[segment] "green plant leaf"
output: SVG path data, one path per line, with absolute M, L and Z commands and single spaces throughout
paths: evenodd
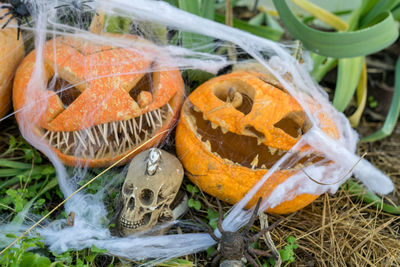
M 214 20 L 215 8 L 215 0 L 202 0 L 202 4 L 200 10 L 201 8 L 201 16 L 210 20 Z
M 314 66 L 311 74 L 315 81 L 320 82 L 326 74 L 328 72 L 338 65 L 338 59 L 334 58 L 327 58 L 327 57 L 316 54 L 320 57 L 316 58 L 317 61 L 314 61 Z
M 342 189 L 348 192 L 349 194 L 354 195 L 359 199 L 367 203 L 375 203 L 372 205 L 381 209 L 386 212 L 393 214 L 400 215 L 400 205 L 398 206 L 394 206 L 384 203 L 383 199 L 371 192 L 361 185 L 351 180 L 349 180 L 344 184 L 342 185 Z
M 387 0 L 383 1 L 380 1 L 364 16 L 360 19 L 359 26 L 361 28 L 363 28 L 367 26 L 377 18 L 381 14 L 386 12 L 390 12 L 400 1 L 400 0 Z
M 194 266 L 194 263 L 188 260 L 182 259 L 173 259 L 166 261 L 162 263 L 157 264 L 157 266 L 169 267 L 176 266 L 189 267 Z
M 207 209 L 207 214 L 206 218 L 209 220 L 208 224 L 213 228 L 211 229 L 216 229 L 217 227 L 218 220 L 219 216 L 219 213 L 210 208 Z
M 400 56 L 397 60 L 395 70 L 395 75 L 394 94 L 392 99 L 390 108 L 385 120 L 383 127 L 378 131 L 368 136 L 361 139 L 361 142 L 371 142 L 379 140 L 385 137 L 390 135 L 393 131 L 396 124 L 398 120 L 400 111 Z
M 0 159 L 0 167 L 5 168 L 22 169 L 30 169 L 32 168 L 32 164 L 15 161 L 12 161 L 4 159 Z
M 233 25 L 234 27 L 248 32 L 261 37 L 276 41 L 280 40 L 281 36 L 283 35 L 283 31 L 277 30 L 269 27 L 263 26 L 252 25 L 244 21 L 237 19 L 233 19 Z M 224 23 L 225 21 L 225 16 L 219 14 L 215 14 L 215 21 L 220 23 Z
M 376 6 L 381 0 L 363 0 L 361 4 L 361 15 L 363 16 Z
M 399 21 L 400 19 L 400 5 L 396 6 L 392 11 L 392 15 L 395 20 Z
M 379 51 L 393 43 L 399 36 L 396 23 L 390 13 L 386 13 L 384 19 L 375 25 L 362 30 L 351 32 L 325 32 L 310 28 L 298 20 L 289 8 L 285 0 L 273 0 L 275 6 L 283 23 L 294 38 L 301 40 L 306 48 L 316 53 L 330 57 L 341 58 L 364 56 Z
M 316 18 L 328 25 L 337 30 L 344 31 L 348 29 L 349 25 L 339 17 L 332 13 L 307 0 L 292 0 L 292 2 L 306 11 L 312 15 Z
M 25 253 L 21 261 L 20 266 L 23 267 L 49 267 L 51 264 L 51 262 L 49 258 L 41 256 L 41 255 L 28 252 L 29 253 Z
M 200 201 L 196 200 L 194 203 L 194 207 L 197 211 L 201 210 L 201 206 L 202 208 Z
M 261 12 L 261 13 L 258 14 L 249 20 L 248 23 L 251 25 L 255 25 L 259 26 L 263 24 L 265 20 L 266 16 L 266 14 Z
M 266 13 L 265 12 L 266 18 L 266 23 L 269 28 L 270 26 L 270 28 L 278 31 L 284 33 L 284 30 L 276 19 L 272 16 Z
M 366 105 L 367 99 L 367 75 L 366 62 L 364 61 L 362 65 L 362 69 L 361 74 L 358 85 L 357 86 L 357 104 L 358 106 L 356 111 L 349 117 L 349 121 L 350 121 L 352 127 L 357 127 L 360 121 L 361 117 Z
M 343 112 L 350 102 L 353 96 L 360 78 L 363 61 L 364 61 L 364 57 L 359 57 L 355 58 L 347 58 L 339 59 L 338 66 L 338 72 L 337 83 L 333 100 L 333 104 L 339 111 Z
M 182 44 L 185 48 L 194 49 L 192 48 L 197 48 L 198 51 L 203 52 L 211 52 L 213 48 L 209 45 L 213 42 L 212 38 L 193 33 L 189 32 L 182 32 L 181 36 Z M 198 16 L 202 16 L 211 17 L 211 15 L 204 13 L 211 8 L 212 4 L 207 0 L 203 12 L 199 1 L 178 0 L 178 7 L 183 10 L 189 12 Z M 198 49 L 198 48 L 204 46 L 204 48 Z

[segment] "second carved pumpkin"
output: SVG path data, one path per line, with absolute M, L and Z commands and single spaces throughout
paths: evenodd
M 188 97 L 183 106 L 176 134 L 176 149 L 190 179 L 204 191 L 222 200 L 233 204 L 239 201 L 284 154 L 288 152 L 311 126 L 311 122 L 307 118 L 304 111 L 295 99 L 283 89 L 273 85 L 266 81 L 264 76 L 255 72 L 240 71 L 218 77 L 210 80 L 199 87 Z M 250 203 L 251 206 L 259 196 L 266 197 L 280 184 L 297 172 L 298 168 L 276 171 L 266 182 Z M 310 194 L 302 194 L 267 211 L 275 213 L 288 213 L 303 208 L 319 196 Z M 323 130 L 333 137 L 337 137 L 337 129 L 326 115 L 321 121 Z

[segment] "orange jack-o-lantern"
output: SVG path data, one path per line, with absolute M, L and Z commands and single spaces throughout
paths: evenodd
M 261 178 L 274 163 L 291 149 L 304 133 L 310 128 L 311 124 L 297 101 L 284 90 L 276 87 L 265 81 L 265 77 L 258 73 L 241 71 L 221 76 L 210 80 L 199 87 L 188 97 L 183 106 L 176 134 L 176 146 L 178 155 L 182 161 L 190 179 L 204 191 L 222 200 L 233 204 L 239 201 Z M 254 204 L 255 200 L 260 196 L 266 197 L 280 184 L 299 170 L 294 168 L 276 171 L 266 182 L 250 204 Z M 308 194 L 302 194 L 267 211 L 275 213 L 289 213 L 304 207 L 314 200 L 319 196 Z M 337 131 L 329 119 L 325 119 L 323 123 L 326 127 L 326 132 L 332 136 L 337 136 Z
M 24 107 L 32 109 L 27 113 L 17 116 L 18 124 L 24 121 L 37 122 L 32 130 L 37 135 L 48 142 L 51 148 L 66 165 L 87 164 L 90 168 L 110 165 L 125 156 L 145 141 L 156 135 L 143 149 L 156 145 L 167 134 L 166 130 L 172 127 L 183 101 L 184 87 L 180 72 L 176 69 L 161 70 L 160 64 L 171 66 L 171 59 L 155 46 L 138 37 L 131 36 L 122 41 L 129 41 L 133 46 L 129 48 L 123 48 L 106 45 L 101 45 L 86 41 L 69 37 L 60 37 L 49 41 L 45 44 L 43 52 L 44 72 L 39 83 L 36 78 L 31 80 L 35 65 L 35 51 L 29 54 L 18 69 L 14 83 L 13 98 L 15 111 Z M 133 154 L 124 160 L 124 162 L 132 158 Z M 119 38 L 118 35 L 109 35 L 113 38 Z
M 15 71 L 18 65 L 23 58 L 25 53 L 24 46 L 22 39 L 23 38 L 17 39 L 17 29 L 10 27 L 10 24 L 15 24 L 13 20 L 6 28 L 0 30 L 0 118 L 2 118 L 9 110 L 11 106 L 11 91 L 12 79 Z M 7 16 L 0 20 L 0 25 L 4 25 L 8 20 L 11 16 Z M 4 16 L 7 10 L 0 10 L 0 17 Z

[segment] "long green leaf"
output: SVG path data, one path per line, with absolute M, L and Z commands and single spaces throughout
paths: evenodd
M 338 63 L 338 59 L 334 58 L 328 58 L 324 56 L 318 55 L 317 61 L 315 61 L 313 70 L 311 74 L 315 81 L 320 82 L 322 79 L 326 74 L 327 73 L 335 67 L 336 67 Z
M 366 105 L 367 95 L 367 77 L 366 62 L 364 61 L 362 65 L 362 69 L 361 74 L 357 88 L 357 105 L 358 105 L 357 109 L 349 118 L 350 123 L 352 127 L 357 127 L 360 121 L 361 117 Z
M 393 214 L 400 214 L 400 206 L 394 206 L 384 203 L 383 199 L 379 197 L 373 193 L 364 188 L 363 186 L 351 180 L 349 180 L 341 187 L 345 190 L 349 192 L 349 194 L 356 195 L 356 197 L 368 203 L 374 203 L 373 206 L 378 207 L 384 211 Z
M 381 0 L 362 0 L 361 5 L 361 15 L 363 16 L 376 6 Z
M 263 26 L 251 25 L 248 23 L 244 21 L 236 19 L 233 20 L 233 25 L 234 27 L 251 33 L 258 36 L 272 40 L 276 41 L 280 40 L 281 36 L 283 35 L 283 31 L 276 30 L 269 27 Z M 215 21 L 219 22 L 220 23 L 224 23 L 225 19 L 225 16 L 219 14 L 215 14 Z
M 182 35 L 182 44 L 185 48 L 194 49 L 196 48 L 198 51 L 205 52 L 211 52 L 213 48 L 209 46 L 213 40 L 212 38 L 189 32 L 182 32 L 181 37 Z M 202 16 L 204 11 L 202 13 L 202 8 L 199 1 L 195 0 L 188 1 L 186 0 L 178 0 L 178 7 L 183 10 L 189 12 L 198 16 Z M 211 4 L 207 2 L 206 5 L 208 6 L 203 10 L 209 9 Z
M 344 31 L 348 29 L 349 25 L 339 17 L 332 13 L 311 2 L 307 0 L 292 0 L 292 2 L 315 17 L 321 21 L 335 29 L 340 31 Z
M 350 102 L 353 96 L 360 78 L 362 66 L 363 60 L 364 62 L 364 57 L 357 57 L 355 58 L 347 58 L 339 59 L 338 66 L 338 74 L 337 83 L 334 96 L 333 103 L 336 109 L 343 112 Z
M 378 131 L 368 136 L 361 139 L 361 142 L 371 142 L 379 140 L 385 137 L 390 135 L 393 131 L 396 124 L 398 120 L 400 111 L 400 57 L 399 57 L 396 64 L 395 71 L 395 76 L 394 93 L 389 111 L 384 123 L 383 127 Z
M 215 8 L 215 0 L 202 0 L 201 12 L 201 16 L 210 20 L 214 20 Z
M 385 0 L 383 1 L 379 1 L 366 15 L 361 18 L 359 26 L 361 28 L 363 28 L 369 24 L 377 17 L 383 13 L 391 11 L 393 7 L 395 7 L 400 1 L 400 0 Z
M 255 16 L 248 21 L 249 24 L 251 25 L 255 25 L 260 26 L 265 22 L 266 14 L 261 12 Z
M 298 20 L 289 8 L 285 0 L 273 0 L 275 6 L 283 23 L 291 34 L 297 39 L 301 40 L 306 48 L 319 54 L 331 57 L 340 58 L 363 56 L 377 52 L 390 45 L 396 40 L 399 34 L 396 23 L 390 13 L 385 14 L 386 17 L 380 22 L 373 26 L 365 29 L 353 32 L 325 32 L 310 28 Z
M 392 11 L 392 16 L 393 16 L 395 20 L 399 21 L 400 19 L 400 5 L 396 6 Z
M 32 168 L 32 164 L 20 162 L 7 160 L 5 159 L 0 159 L 0 167 L 5 168 L 22 169 L 28 169 Z
M 274 17 L 269 14 L 265 13 L 266 17 L 267 26 L 270 27 L 270 28 L 278 31 L 284 33 L 284 30 L 279 23 Z

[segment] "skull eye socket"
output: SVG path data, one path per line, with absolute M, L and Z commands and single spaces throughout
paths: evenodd
M 152 190 L 148 189 L 143 189 L 141 192 L 139 197 L 142 204 L 145 205 L 149 205 L 153 203 L 154 197 L 154 192 Z
M 128 186 L 125 186 L 123 189 L 124 194 L 131 195 L 133 191 L 133 188 Z
M 64 108 L 66 108 L 70 105 L 78 98 L 81 93 L 79 90 L 74 87 L 69 83 L 60 77 L 54 76 L 49 82 L 47 86 L 47 90 L 53 91 L 57 94 L 64 106 Z

